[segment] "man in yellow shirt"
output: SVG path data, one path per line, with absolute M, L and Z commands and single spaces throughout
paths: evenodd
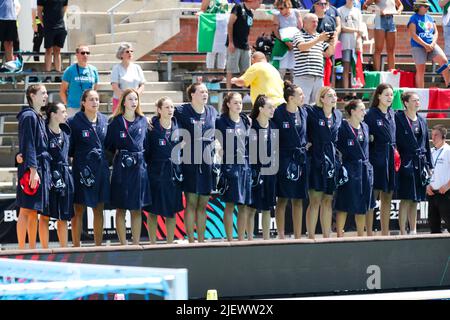
M 272 100 L 275 106 L 277 106 L 285 102 L 283 94 L 284 83 L 277 69 L 267 62 L 266 56 L 261 52 L 255 51 L 252 56 L 252 64 L 240 78 L 235 77 L 231 79 L 231 83 L 241 87 L 245 86 L 250 88 L 250 95 L 253 104 L 259 94 L 264 94 Z

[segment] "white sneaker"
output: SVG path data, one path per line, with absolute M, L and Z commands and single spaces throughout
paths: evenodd
M 417 231 L 415 230 L 410 230 L 409 235 L 417 235 Z

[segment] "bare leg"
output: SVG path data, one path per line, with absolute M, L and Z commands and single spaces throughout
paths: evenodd
M 399 222 L 399 226 L 401 235 L 405 235 L 407 234 L 406 229 L 406 223 L 408 214 L 408 210 L 410 206 L 410 200 L 406 200 L 402 199 L 400 202 L 399 214 L 398 218 Z
M 197 206 L 199 195 L 191 193 L 186 193 L 186 206 L 184 220 L 186 233 L 188 238 L 188 241 L 191 243 L 195 242 L 194 234 L 195 214 L 195 213 Z
M 158 216 L 154 214 L 150 213 L 149 212 L 147 219 L 147 226 L 149 238 L 151 244 L 156 244 L 156 236 L 157 222 Z
M 26 243 L 27 230 L 28 218 L 28 209 L 22 208 L 20 208 L 19 215 L 16 227 L 17 236 L 18 240 L 18 245 L 19 249 L 25 249 Z
M 48 48 L 46 49 L 45 50 L 45 71 L 51 71 L 52 63 L 52 56 L 53 48 Z
M 245 239 L 245 234 L 247 222 L 247 218 L 246 207 L 245 205 L 238 205 L 238 215 L 237 219 L 238 229 L 238 240 L 240 241 L 244 241 Z
M 380 196 L 381 202 L 380 209 L 381 207 L 380 213 L 381 227 L 382 235 L 386 236 L 389 235 L 389 226 L 391 210 L 392 192 L 388 193 L 381 191 Z
M 233 217 L 234 207 L 234 203 L 226 203 L 226 205 L 224 211 L 224 225 L 227 238 L 227 241 L 232 241 L 233 239 Z
M 425 64 L 416 64 L 416 70 L 415 79 L 415 83 L 417 88 L 424 88 L 424 80 Z
M 408 211 L 408 221 L 410 230 L 410 234 L 414 235 L 417 231 L 416 232 L 417 220 L 417 202 L 412 202 L 412 200 L 409 208 Z
M 262 211 L 262 217 L 263 235 L 263 239 L 265 240 L 269 240 L 270 238 L 270 223 L 271 221 L 270 210 L 266 210 L 268 211 Z
M 254 221 L 255 217 L 256 209 L 249 207 L 246 208 L 247 214 L 247 224 L 246 226 L 247 238 L 249 241 L 253 240 L 254 234 Z
M 61 72 L 61 56 L 60 51 L 61 53 L 61 48 L 54 46 L 53 49 L 53 56 L 55 68 L 56 71 Z
M 206 224 L 207 217 L 206 212 L 206 207 L 208 203 L 209 199 L 209 196 L 200 195 L 198 201 L 198 205 L 196 209 L 197 234 L 198 242 L 204 242 L 205 238 Z
M 57 231 L 60 247 L 67 247 L 68 243 L 68 230 L 67 221 L 63 220 L 58 220 L 57 223 Z
M 135 245 L 139 245 L 141 233 L 142 225 L 142 217 L 141 210 L 134 210 L 130 212 L 131 214 L 131 222 L 132 240 L 132 244 Z
M 395 58 L 396 38 L 397 32 L 387 32 L 386 35 L 386 44 L 387 56 L 388 70 L 395 69 Z
M 373 210 L 369 210 L 369 211 L 366 215 L 365 224 L 366 222 L 366 228 L 367 236 L 373 236 L 373 214 L 374 214 Z
M 338 211 L 336 215 L 336 225 L 337 237 L 343 237 L 344 235 L 345 221 L 346 223 L 347 214 L 346 212 Z
M 96 246 L 100 246 L 102 245 L 103 233 L 103 213 L 104 205 L 103 203 L 99 203 L 96 208 L 93 208 L 94 220 L 94 239 Z
M 173 243 L 176 224 L 176 217 L 172 217 L 174 218 L 165 218 L 165 222 L 167 235 L 167 243 L 169 244 Z
M 364 236 L 364 228 L 366 224 L 366 215 L 364 214 L 355 214 L 355 222 L 357 230 L 357 235 L 360 237 Z
M 308 237 L 311 239 L 315 239 L 315 232 L 319 214 L 319 208 L 322 200 L 323 194 L 323 192 L 318 192 L 313 190 L 309 190 L 310 203 L 309 204 L 309 211 L 307 211 L 307 215 L 309 216 L 307 219 L 308 223 L 307 225 Z
M 322 199 L 321 208 L 321 221 L 322 233 L 324 238 L 330 238 L 332 219 L 332 204 L 333 196 L 331 195 L 326 195 L 324 194 Z
M 302 227 L 303 203 L 301 199 L 292 199 L 292 209 L 293 227 L 294 235 L 295 239 L 300 239 L 302 234 Z
M 374 70 L 377 71 L 382 71 L 383 67 L 382 65 L 381 67 L 381 55 L 384 47 L 385 37 L 385 31 L 383 30 L 374 30 L 374 34 L 375 46 L 373 61 L 374 61 Z
M 289 199 L 280 197 L 277 199 L 277 203 L 275 211 L 275 215 L 277 227 L 278 238 L 281 239 L 285 239 L 285 212 L 287 203 Z
M 38 215 L 36 210 L 33 210 L 24 208 L 20 208 L 20 210 L 16 230 L 17 232 L 19 249 L 25 249 L 27 235 L 28 235 L 29 249 L 35 249 L 36 245 L 37 232 L 38 220 Z
M 83 220 L 83 214 L 86 208 L 84 205 L 78 204 L 74 204 L 74 216 L 71 221 L 72 237 L 73 246 L 76 247 L 80 247 L 81 240 L 81 236 Z
M 127 244 L 126 233 L 126 224 L 125 220 L 126 210 L 122 209 L 116 209 L 116 229 L 118 236 L 121 245 L 125 245 Z
M 2 42 L 4 43 L 5 54 L 6 62 L 12 61 L 14 59 L 13 48 L 13 41 L 6 41 Z
M 42 248 L 48 248 L 49 238 L 49 217 L 41 214 L 40 216 L 39 214 L 39 238 Z
M 445 55 L 441 56 L 436 56 L 433 60 L 434 62 L 438 64 L 438 66 L 441 66 L 447 63 L 448 61 L 448 60 Z M 448 82 L 450 81 L 449 76 L 449 71 L 447 67 L 441 74 L 444 79 L 446 88 L 450 83 Z M 417 83 L 416 86 L 417 88 Z

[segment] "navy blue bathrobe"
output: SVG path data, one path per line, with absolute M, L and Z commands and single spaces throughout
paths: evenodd
M 136 115 L 135 120 L 131 123 L 126 122 L 123 116 L 121 115 L 113 118 L 111 122 L 108 126 L 108 130 L 105 142 L 105 148 L 114 154 L 112 177 L 111 178 L 111 198 L 110 203 L 114 208 L 133 210 L 139 210 L 151 203 L 150 187 L 147 170 L 147 164 L 144 158 L 144 142 L 148 127 L 148 123 L 146 117 Z M 130 157 L 134 159 L 134 163 L 129 167 L 124 164 L 124 157 Z
M 24 173 L 30 168 L 36 168 L 40 178 L 40 185 L 36 194 L 31 196 L 24 193 L 20 186 L 19 182 L 17 186 L 17 203 L 18 207 L 36 210 L 43 213 L 47 208 L 49 199 L 50 179 L 50 163 L 51 157 L 48 152 L 48 139 L 44 120 L 34 109 L 29 106 L 24 106 L 17 116 L 19 129 L 19 151 L 22 155 L 23 161 L 18 167 L 18 180 L 20 180 Z
M 97 121 L 95 130 L 92 124 L 86 116 L 84 112 L 80 111 L 67 121 L 72 131 L 69 156 L 73 158 L 73 174 L 75 189 L 74 203 L 83 205 L 94 208 L 100 203 L 108 203 L 110 196 L 110 180 L 109 182 L 110 173 L 107 160 L 105 157 L 105 149 L 104 142 L 106 137 L 108 122 L 107 117 L 99 112 L 97 114 Z M 89 167 L 95 177 L 95 182 L 91 187 L 87 187 L 81 184 L 80 179 L 80 171 L 87 167 Z
M 428 128 L 425 119 L 417 114 L 420 130 L 419 138 L 413 133 L 411 125 L 404 111 L 399 111 L 395 114 L 396 130 L 396 137 L 397 147 L 401 157 L 401 165 L 398 176 L 397 198 L 401 199 L 412 200 L 418 202 L 426 200 L 426 185 L 423 185 L 421 177 L 423 170 L 430 169 L 433 167 L 431 158 L 431 154 L 429 142 Z
M 338 135 L 337 147 L 342 155 L 342 164 L 347 170 L 349 180 L 337 189 L 335 207 L 336 210 L 346 212 L 349 214 L 364 214 L 370 209 L 374 208 L 375 204 L 373 197 L 373 168 L 369 161 L 369 131 L 368 127 L 365 123 L 361 123 L 362 135 L 358 135 L 357 130 L 351 127 L 350 123 L 344 119 L 341 125 Z

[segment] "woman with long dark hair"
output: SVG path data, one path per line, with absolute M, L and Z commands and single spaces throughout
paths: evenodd
M 278 161 L 275 157 L 275 147 L 279 142 L 276 127 L 272 119 L 274 115 L 275 107 L 266 95 L 259 95 L 256 99 L 252 110 L 250 116 L 252 120 L 252 130 L 250 134 L 250 148 L 251 152 L 250 156 L 252 171 L 252 203 L 247 209 L 248 218 L 247 221 L 247 234 L 248 240 L 253 240 L 254 224 L 254 218 L 256 211 L 261 211 L 262 215 L 263 239 L 267 241 L 270 237 L 271 208 L 272 210 L 276 204 L 276 182 Z M 256 161 L 251 157 L 256 157 Z
M 273 120 L 279 131 L 279 169 L 277 177 L 277 194 L 278 198 L 275 212 L 277 225 L 278 238 L 285 239 L 285 211 L 288 201 L 292 200 L 292 215 L 294 234 L 295 239 L 301 238 L 302 228 L 303 200 L 307 198 L 309 167 L 307 153 L 307 114 L 306 109 L 303 103 L 304 99 L 303 92 L 301 88 L 285 80 L 284 89 L 284 99 L 288 102 L 281 105 L 275 110 Z
M 48 95 L 45 86 L 41 84 L 35 84 L 28 87 L 26 93 L 26 97 L 29 105 L 23 107 L 17 117 L 19 124 L 19 151 L 23 160 L 18 167 L 17 204 L 19 208 L 19 215 L 17 225 L 17 233 L 19 249 L 25 249 L 27 234 L 30 249 L 36 248 L 36 243 L 38 220 L 38 213 L 44 212 L 47 208 L 49 198 L 50 180 L 50 165 L 49 167 L 50 156 L 48 152 L 48 139 L 45 127 L 45 123 L 39 111 L 47 102 Z
M 66 122 L 67 118 L 67 114 L 66 107 L 61 103 L 50 103 L 40 109 L 46 114 L 46 127 L 49 143 L 48 148 L 51 159 L 50 163 L 51 179 L 51 184 L 49 196 L 49 204 L 48 209 L 42 212 L 39 219 L 39 238 L 43 248 L 48 248 L 49 236 L 49 218 L 53 218 L 57 220 L 57 229 L 58 239 L 61 247 L 67 247 L 68 241 L 68 222 L 73 218 L 74 212 L 73 202 L 74 192 L 74 184 L 71 170 L 69 168 L 69 159 L 68 155 L 70 146 L 70 129 Z
M 242 113 L 242 98 L 240 94 L 235 92 L 230 92 L 224 97 L 222 108 L 222 114 L 216 121 L 216 128 L 222 135 L 220 141 L 222 153 L 222 161 L 221 170 L 226 186 L 219 198 L 226 203 L 224 211 L 224 224 L 228 242 L 233 240 L 233 213 L 236 205 L 238 209 L 238 217 L 237 221 L 238 229 L 238 240 L 244 240 L 247 223 L 247 210 L 246 206 L 251 204 L 251 171 L 248 154 L 249 134 L 251 124 L 249 119 L 246 115 Z
M 147 136 L 145 144 L 145 156 L 148 166 L 148 171 L 152 200 L 152 205 L 143 208 L 148 211 L 147 227 L 151 244 L 155 244 L 156 240 L 157 218 L 162 217 L 165 221 L 167 243 L 173 243 L 176 223 L 176 213 L 183 210 L 181 183 L 184 179 L 180 163 L 180 152 L 174 150 L 180 142 L 178 124 L 174 115 L 175 108 L 171 99 L 167 97 L 163 97 L 157 100 L 156 105 L 157 117 L 152 118 L 152 128 L 147 132 Z
M 147 119 L 142 112 L 140 105 L 140 100 L 138 92 L 134 89 L 129 88 L 124 90 L 120 98 L 118 107 L 115 112 L 109 125 L 105 142 L 105 148 L 114 154 L 113 167 L 111 179 L 111 199 L 110 203 L 116 210 L 116 228 L 121 245 L 127 245 L 125 219 L 126 210 L 129 210 L 131 214 L 131 223 L 132 241 L 133 245 L 138 245 L 140 240 L 142 221 L 142 208 L 151 203 L 150 187 L 147 172 L 147 165 L 144 158 L 144 141 L 146 136 L 148 125 Z
M 75 247 L 80 246 L 81 235 L 83 218 L 83 214 L 87 207 L 92 207 L 94 215 L 94 241 L 97 246 L 102 245 L 103 231 L 103 212 L 104 204 L 109 201 L 110 194 L 109 169 L 108 162 L 105 156 L 105 147 L 104 143 L 106 138 L 108 121 L 106 117 L 98 111 L 99 107 L 99 94 L 94 90 L 91 89 L 84 91 L 81 100 L 81 111 L 77 112 L 73 117 L 69 118 L 68 123 L 72 132 L 70 145 L 69 156 L 73 158 L 73 165 L 72 165 L 75 188 L 74 205 L 74 216 L 72 219 L 72 240 Z
M 380 218 L 382 235 L 389 235 L 389 225 L 391 209 L 391 204 L 393 193 L 396 188 L 397 173 L 399 166 L 399 158 L 396 146 L 396 126 L 394 116 L 394 111 L 390 108 L 393 101 L 393 89 L 391 85 L 382 83 L 375 90 L 370 108 L 365 117 L 365 121 L 369 128 L 370 139 L 369 150 L 369 157 L 374 170 L 374 182 L 373 186 L 374 192 L 374 200 L 380 199 Z M 367 217 L 368 223 L 367 235 L 372 236 L 373 209 Z

